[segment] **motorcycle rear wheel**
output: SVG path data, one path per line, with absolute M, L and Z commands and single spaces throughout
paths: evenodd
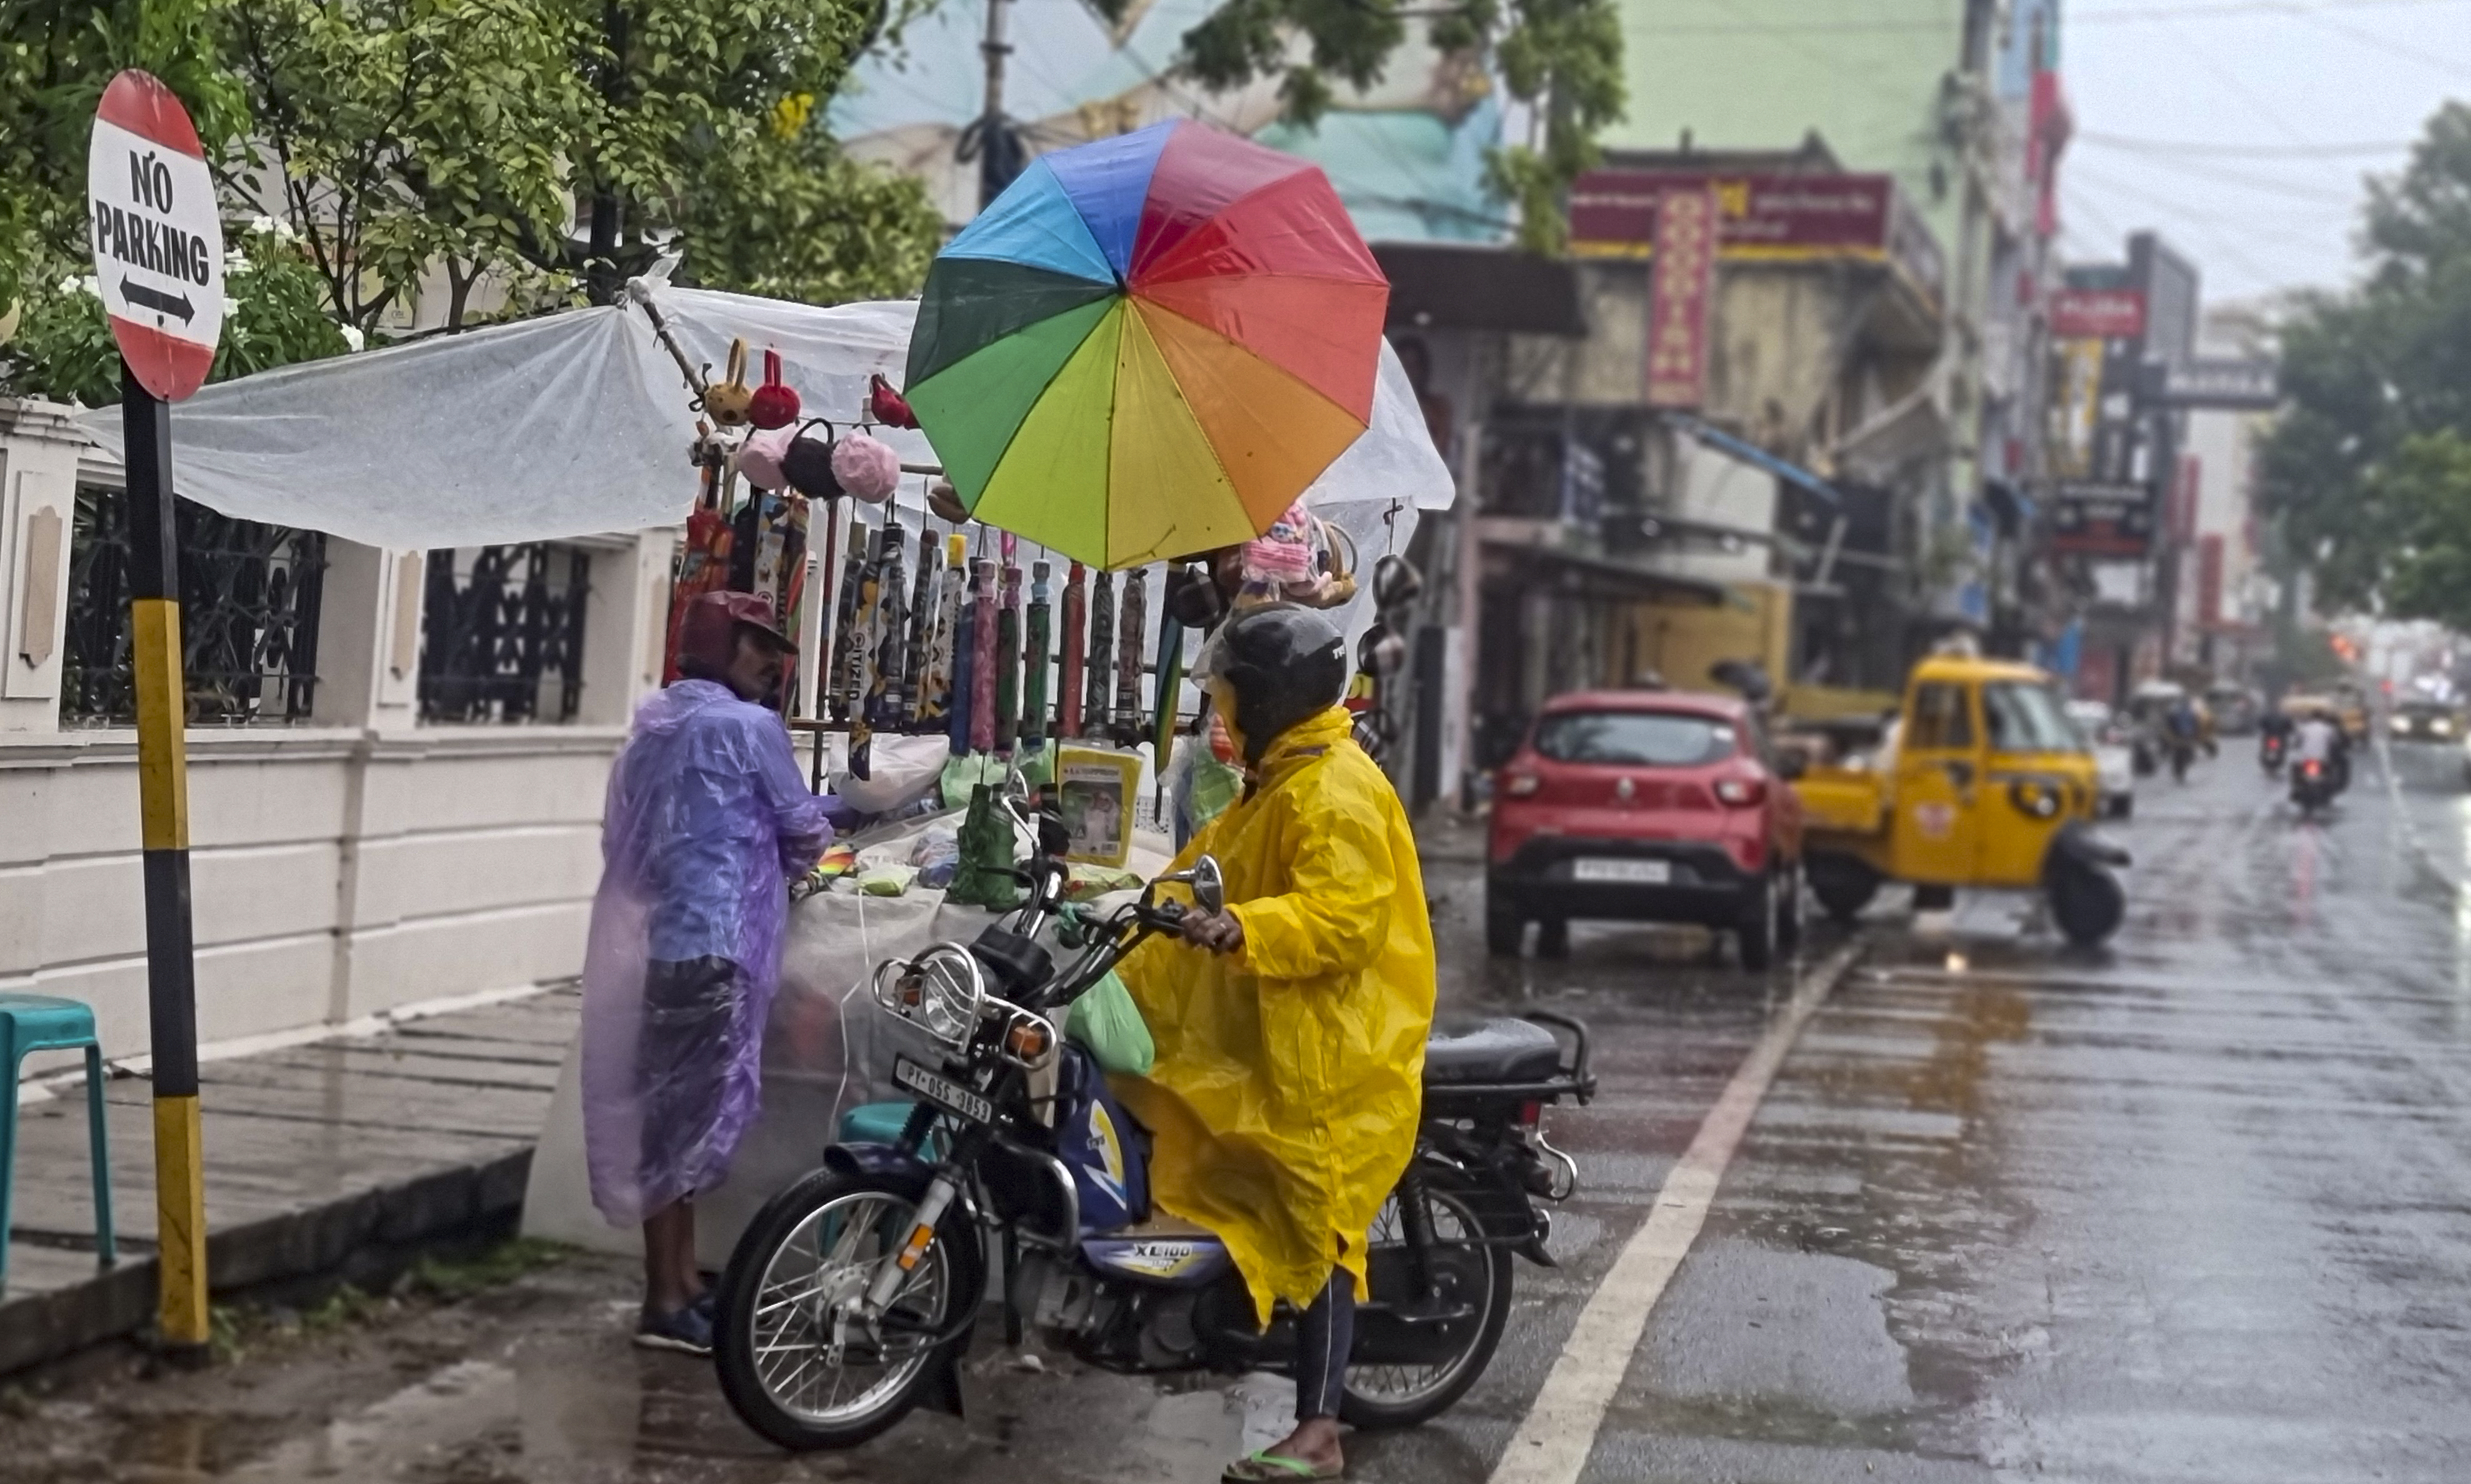
M 1464 1346 L 1447 1360 L 1433 1365 L 1353 1364 L 1348 1368 L 1340 1407 L 1341 1421 L 1365 1431 L 1417 1426 L 1449 1409 L 1484 1373 L 1500 1339 L 1511 1306 L 1513 1282 L 1512 1254 L 1506 1247 L 1483 1244 L 1484 1232 L 1475 1212 L 1458 1195 L 1425 1183 L 1423 1190 L 1436 1246 L 1482 1260 L 1466 1264 L 1469 1271 L 1481 1273 L 1482 1293 L 1444 1292 L 1444 1297 L 1467 1302 L 1478 1317 Z M 1371 1255 L 1378 1257 L 1386 1248 L 1403 1247 L 1405 1238 L 1396 1191 L 1377 1213 L 1367 1238 Z M 1374 1300 L 1400 1305 L 1415 1302 L 1408 1293 L 1383 1291 L 1390 1274 L 1403 1274 L 1403 1264 L 1390 1263 L 1375 1271 Z
M 765 1203 L 738 1243 L 718 1288 L 714 1354 L 721 1388 L 732 1408 L 752 1429 L 782 1448 L 801 1451 L 852 1448 L 893 1425 L 919 1403 L 927 1384 L 962 1338 L 929 1344 L 978 1298 L 977 1231 L 955 1218 L 921 1259 L 887 1311 L 886 1337 L 879 1347 L 860 1334 L 834 1334 L 835 1306 L 862 1294 L 881 1259 L 906 1238 L 918 1210 L 915 1194 L 882 1180 L 817 1171 Z

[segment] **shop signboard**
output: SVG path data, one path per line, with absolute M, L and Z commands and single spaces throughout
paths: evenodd
M 1651 407 L 1696 409 L 1705 402 L 1708 363 L 1709 300 L 1712 295 L 1716 220 L 1719 208 L 1714 188 L 1665 192 L 1659 204 L 1651 282 L 1644 401 Z
M 1702 171 L 1610 167 L 1583 173 L 1571 188 L 1570 217 L 1573 252 L 1583 256 L 1649 258 L 1655 255 L 1660 202 L 1669 195 L 1713 191 L 1717 204 L 1716 252 L 1723 260 L 1809 261 L 1849 259 L 1892 264 L 1903 270 L 1922 292 L 1937 299 L 1944 273 L 1941 251 L 1926 224 L 1898 192 L 1892 177 L 1883 174 L 1793 173 L 1715 174 Z
M 2134 339 L 2145 333 L 2146 298 L 2141 291 L 2119 289 L 2064 289 L 2052 294 L 2050 304 L 2050 331 L 2057 340 L 2091 339 L 2095 340 Z
M 2049 549 L 2054 553 L 2116 557 L 2144 555 L 2150 548 L 2153 532 L 2153 491 L 2146 484 L 2080 483 L 2070 482 L 2058 484 L 2052 494 Z
M 2223 358 L 2197 358 L 2174 364 L 2153 362 L 2145 366 L 2147 400 L 2165 407 L 2224 411 L 2271 411 L 2280 404 L 2277 362 Z

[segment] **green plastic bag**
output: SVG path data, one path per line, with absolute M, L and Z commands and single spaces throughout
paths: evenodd
M 1065 1037 L 1090 1053 L 1104 1072 L 1115 1074 L 1148 1075 L 1156 1056 L 1153 1039 L 1126 986 L 1112 970 L 1071 1003 Z

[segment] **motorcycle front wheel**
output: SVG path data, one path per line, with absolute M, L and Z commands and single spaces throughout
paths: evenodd
M 1510 1249 L 1488 1244 L 1479 1219 L 1463 1197 L 1420 1181 L 1432 1238 L 1430 1253 L 1431 1291 L 1421 1299 L 1415 1296 L 1399 1194 L 1395 1190 L 1377 1213 L 1368 1235 L 1368 1274 L 1372 1299 L 1395 1312 L 1412 1312 L 1421 1305 L 1445 1305 L 1464 1317 L 1423 1322 L 1446 1341 L 1445 1354 L 1412 1363 L 1378 1359 L 1347 1367 L 1340 1411 L 1341 1420 L 1355 1427 L 1368 1430 L 1417 1426 L 1451 1407 L 1483 1374 L 1498 1344 L 1511 1307 L 1513 1269 Z M 1367 1328 L 1388 1320 L 1358 1312 L 1355 1354 L 1368 1352 Z
M 818 1171 L 782 1192 L 762 1209 L 734 1249 L 716 1296 L 715 1356 L 721 1390 L 736 1413 L 755 1431 L 783 1448 L 802 1451 L 851 1448 L 892 1426 L 916 1405 L 934 1372 L 965 1339 L 947 1336 L 978 1297 L 977 1234 L 967 1222 L 954 1220 L 953 1236 L 938 1235 L 870 1334 L 855 1310 L 882 1259 L 904 1243 L 917 1216 L 915 1195 L 885 1181 Z

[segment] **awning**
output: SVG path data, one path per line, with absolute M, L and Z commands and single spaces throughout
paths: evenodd
M 1505 247 L 1405 242 L 1373 243 L 1373 253 L 1392 285 L 1386 325 L 1392 332 L 1423 328 L 1517 332 L 1576 337 L 1588 334 L 1573 264 Z
M 1674 424 L 1702 444 L 1773 475 L 1825 501 L 1830 506 L 1842 506 L 1841 496 L 1827 482 L 1816 474 L 1687 414 L 1670 412 L 1664 415 Z
M 1734 600 L 1730 589 L 1718 582 L 1678 575 L 1633 562 L 1553 547 L 1490 542 L 1484 547 L 1488 557 L 1498 555 L 1538 570 L 1558 573 L 1565 582 L 1573 581 L 1584 596 L 1678 603 L 1710 607 L 1724 606 Z
M 386 549 L 462 547 L 627 532 L 682 522 L 695 493 L 696 472 L 687 459 L 696 424 L 679 375 L 640 307 L 630 303 L 572 311 L 271 370 L 208 387 L 172 411 L 174 470 L 180 495 L 234 518 L 318 530 Z M 811 415 L 856 423 L 873 373 L 902 378 L 916 301 L 883 301 L 827 307 L 656 284 L 647 289 L 693 362 L 721 367 L 735 337 L 756 351 L 777 349 Z M 1456 486 L 1434 446 L 1402 364 L 1383 346 L 1370 427 L 1305 492 L 1306 504 L 1364 537 L 1394 506 L 1436 510 L 1451 505 Z M 114 406 L 81 412 L 78 422 L 115 461 L 121 447 L 121 411 Z M 936 457 L 921 434 L 877 429 L 906 461 L 929 462 Z M 904 509 L 923 509 L 924 479 L 907 479 L 899 495 Z

